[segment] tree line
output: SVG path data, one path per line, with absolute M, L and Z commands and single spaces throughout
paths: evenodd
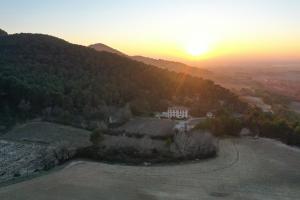
M 279 140 L 287 144 L 300 146 L 300 121 L 296 120 L 292 120 L 285 118 L 280 114 L 274 113 L 267 113 L 263 112 L 258 108 L 253 108 L 249 107 L 241 116 L 236 116 L 232 113 L 227 110 L 222 109 L 217 112 L 213 118 L 207 119 L 203 122 L 199 123 L 195 128 L 196 129 L 208 130 L 216 136 L 220 137 L 227 136 L 240 136 L 241 130 L 244 128 L 248 128 L 251 132 L 253 136 L 265 137 Z

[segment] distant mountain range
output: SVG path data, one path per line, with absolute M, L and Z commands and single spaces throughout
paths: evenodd
M 142 62 L 146 64 L 155 66 L 163 69 L 167 69 L 167 70 L 176 72 L 180 73 L 184 73 L 195 76 L 201 77 L 209 75 L 213 74 L 212 73 L 212 72 L 206 69 L 190 66 L 186 64 L 180 62 L 176 62 L 167 60 L 159 59 L 155 59 L 147 57 L 141 56 L 129 56 L 115 49 L 101 43 L 99 43 L 88 46 L 98 51 L 104 51 L 117 54 L 123 56 L 125 56 L 137 61 Z

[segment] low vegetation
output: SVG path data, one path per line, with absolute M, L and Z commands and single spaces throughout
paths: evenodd
M 257 136 L 271 138 L 279 140 L 287 144 L 292 145 L 300 146 L 300 121 L 296 120 L 291 120 L 291 118 L 285 118 L 283 115 L 275 113 L 269 113 L 263 112 L 258 108 L 250 108 L 242 115 L 236 115 L 227 111 L 222 110 L 217 113 L 214 118 L 208 119 L 198 124 L 195 128 L 195 130 L 205 130 L 209 131 L 214 135 L 218 137 L 229 136 L 240 136 L 242 128 L 248 128 L 251 132 L 253 136 Z

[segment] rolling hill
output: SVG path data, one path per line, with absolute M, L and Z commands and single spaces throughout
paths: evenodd
M 7 123 L 17 118 L 23 119 L 48 115 L 59 116 L 67 121 L 77 116 L 79 121 L 83 118 L 87 120 L 94 118 L 103 118 L 103 109 L 108 106 L 123 107 L 130 104 L 131 111 L 136 115 L 147 115 L 155 111 L 163 111 L 170 105 L 178 104 L 190 107 L 193 115 L 200 115 L 209 110 L 220 107 L 220 100 L 224 101 L 226 107 L 236 110 L 244 106 L 234 94 L 208 80 L 189 76 L 185 74 L 172 72 L 135 61 L 127 57 L 112 53 L 102 52 L 83 46 L 72 44 L 61 39 L 47 35 L 37 34 L 14 34 L 0 36 L 0 120 Z

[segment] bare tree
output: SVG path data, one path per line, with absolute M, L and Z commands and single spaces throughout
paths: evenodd
M 191 136 L 183 132 L 179 132 L 175 134 L 174 139 L 174 143 L 176 148 L 182 156 L 186 156 L 188 153 L 189 146 L 191 145 L 192 141 L 192 140 Z

